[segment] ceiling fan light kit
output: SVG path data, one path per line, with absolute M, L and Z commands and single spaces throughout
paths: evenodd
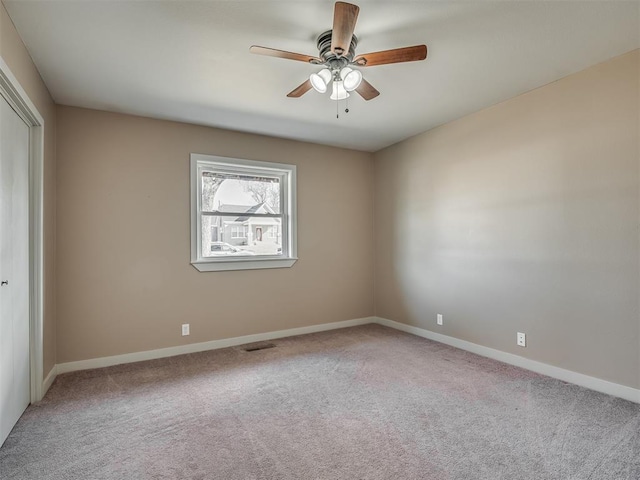
M 340 77 L 344 83 L 344 87 L 347 91 L 351 91 L 355 90 L 359 86 L 362 81 L 363 77 L 361 72 L 353 69 L 349 67 L 344 67 L 340 72 Z
M 420 45 L 370 53 L 356 56 L 355 52 L 358 42 L 357 37 L 353 34 L 359 11 L 359 6 L 343 2 L 335 2 L 333 28 L 320 34 L 317 39 L 318 57 L 284 51 L 255 45 L 249 49 L 253 53 L 300 61 L 325 67 L 317 73 L 312 73 L 308 79 L 289 93 L 288 97 L 299 98 L 312 88 L 320 93 L 326 93 L 330 81 L 332 84 L 332 92 L 329 99 L 336 100 L 346 99 L 351 91 L 355 91 L 366 100 L 371 100 L 381 93 L 364 79 L 362 73 L 353 67 L 366 67 L 423 60 L 427 57 L 427 45 Z
M 342 81 L 333 81 L 332 92 L 329 99 L 333 100 L 342 100 L 348 98 L 350 95 L 347 90 L 346 90 Z
M 333 73 L 327 68 L 323 69 L 317 73 L 312 73 L 309 79 L 313 88 L 320 93 L 326 93 L 329 82 L 333 79 L 332 86 L 332 93 L 329 99 L 336 100 L 340 100 L 348 97 L 350 92 L 356 89 L 360 84 L 362 80 L 362 73 L 349 67 L 344 67 L 338 72 Z
M 312 73 L 310 76 L 310 81 L 313 87 L 317 92 L 321 93 L 325 93 L 327 90 L 327 86 L 332 78 L 332 73 L 327 67 L 316 73 Z

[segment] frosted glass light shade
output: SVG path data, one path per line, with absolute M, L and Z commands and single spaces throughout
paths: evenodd
M 314 89 L 320 93 L 325 93 L 327 90 L 327 86 L 331 78 L 331 74 L 330 70 L 325 68 L 320 71 L 321 72 L 310 74 L 310 81 Z
M 340 72 L 340 76 L 343 81 L 345 90 L 349 92 L 355 90 L 360 84 L 363 78 L 361 72 L 353 69 L 349 67 L 344 67 Z
M 335 100 L 341 100 L 345 99 L 351 95 L 346 91 L 346 90 L 342 81 L 334 81 L 332 87 L 332 91 L 330 99 Z

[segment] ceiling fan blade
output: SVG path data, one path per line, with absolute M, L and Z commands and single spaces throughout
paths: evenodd
M 355 91 L 362 96 L 367 101 L 372 99 L 380 95 L 380 92 L 376 89 L 368 82 L 365 80 L 363 78 L 360 84 Z
M 310 90 L 312 87 L 310 80 L 307 80 L 304 82 L 289 93 L 288 92 L 287 97 L 294 98 L 298 98 L 300 97 Z
M 250 47 L 250 51 L 251 53 L 287 59 L 306 62 L 306 63 L 319 64 L 324 63 L 319 58 L 307 55 L 290 52 L 285 51 L 266 47 L 258 46 L 255 45 Z
M 334 17 L 331 44 L 331 51 L 339 57 L 349 52 L 357 18 L 359 11 L 359 7 L 355 5 L 343 2 L 336 2 L 334 10 Z
M 427 56 L 427 49 L 426 45 L 418 45 L 416 46 L 406 47 L 395 49 L 364 54 L 356 56 L 352 62 L 358 65 L 364 67 L 406 62 L 425 60 Z

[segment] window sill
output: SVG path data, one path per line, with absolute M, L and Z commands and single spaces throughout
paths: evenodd
M 190 263 L 199 271 L 202 272 L 223 271 L 246 270 L 281 268 L 291 268 L 298 258 L 291 258 L 263 259 L 242 259 L 207 261 L 194 261 Z

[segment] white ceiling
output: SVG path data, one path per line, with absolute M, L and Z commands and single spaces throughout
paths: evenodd
M 254 44 L 317 56 L 315 37 L 332 26 L 333 1 L 64 1 L 3 0 L 8 11 L 57 103 L 194 123 L 372 151 L 512 97 L 640 46 L 640 4 L 636 1 L 516 1 L 436 2 L 355 0 L 361 9 L 355 33 L 359 38 L 357 54 L 425 43 L 429 49 L 427 61 L 365 68 L 362 73 L 382 94 L 368 103 L 355 94 L 349 100 L 350 113 L 336 117 L 336 102 L 312 90 L 298 100 L 284 96 L 319 68 L 304 63 L 249 54 L 249 47 Z

